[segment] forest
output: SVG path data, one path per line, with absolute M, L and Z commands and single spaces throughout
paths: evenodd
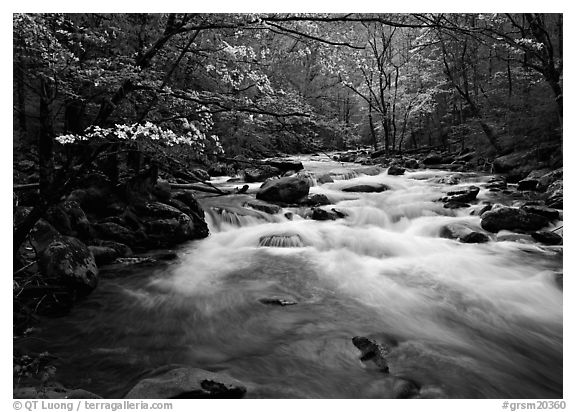
M 384 257 L 362 241 L 373 234 L 346 233 L 372 224 L 378 230 L 407 233 L 415 245 L 425 236 L 467 244 L 513 243 L 520 249 L 494 250 L 481 265 L 503 271 L 498 253 L 526 253 L 526 244 L 538 249 L 536 263 L 529 270 L 525 259 L 509 256 L 519 273 L 552 273 L 543 299 L 556 300 L 562 284 L 563 46 L 563 14 L 527 13 L 439 13 L 381 14 L 348 13 L 160 14 L 47 13 L 13 15 L 13 214 L 14 384 L 15 398 L 85 396 L 83 387 L 105 397 L 166 398 L 182 394 L 160 391 L 144 378 L 134 388 L 134 378 L 171 362 L 188 366 L 172 370 L 196 382 L 221 370 L 224 354 L 195 354 L 183 359 L 146 353 L 146 362 L 111 367 L 128 371 L 113 384 L 103 385 L 106 366 L 89 379 L 77 371 L 94 360 L 63 347 L 51 333 L 70 333 L 90 312 L 90 302 L 104 302 L 112 284 L 162 295 L 192 284 L 204 284 L 183 275 L 183 262 L 212 277 L 232 264 L 242 277 L 243 260 L 234 261 L 234 241 L 225 237 L 234 230 L 242 230 L 237 239 L 257 238 L 242 257 L 268 275 L 310 270 L 308 257 L 278 255 L 277 266 L 260 266 L 259 250 L 317 247 L 322 267 L 331 268 L 323 253 L 336 246 L 362 254 L 357 268 Z M 533 326 L 537 336 L 546 327 L 554 329 L 552 343 L 538 361 L 551 366 L 541 386 L 511 387 L 501 391 L 462 389 L 456 381 L 436 386 L 421 375 L 412 379 L 395 377 L 379 389 L 365 383 L 343 397 L 561 397 L 562 316 L 555 312 Z M 306 392 L 297 385 L 319 377 L 310 372 L 287 391 L 253 382 L 266 378 L 266 367 L 253 371 L 240 360 L 226 365 L 236 379 L 217 377 L 227 389 L 182 389 L 190 397 L 332 397 L 342 380 Z M 401 343 L 354 329 L 353 321 L 335 326 L 351 332 L 350 347 L 362 351 L 362 366 L 370 359 L 388 376 Z M 157 315 L 144 315 L 132 306 L 106 310 L 101 325 L 118 322 L 118 329 L 151 316 L 161 330 L 163 320 L 175 314 L 159 303 Z M 256 299 L 258 304 L 282 310 L 305 305 L 306 295 L 278 293 Z M 345 226 L 317 227 L 331 241 L 318 246 L 298 219 Z M 160 270 L 171 276 L 148 286 L 128 283 L 138 273 L 152 280 Z M 502 353 L 518 353 L 516 339 L 527 338 L 513 328 L 510 340 L 502 344 Z M 487 321 L 468 318 L 453 322 L 474 323 L 488 335 L 500 327 Z M 195 312 L 207 317 L 205 296 L 194 290 Z M 431 289 L 453 297 L 467 292 L 450 292 L 435 279 Z M 265 344 L 246 335 L 245 351 Z M 221 351 L 235 360 L 244 357 L 222 343 Z M 458 220 L 429 223 L 418 220 L 433 216 Z M 213 323 L 223 331 L 237 321 L 233 315 L 224 323 Z M 543 342 L 535 338 L 527 350 L 542 351 Z M 220 267 L 210 266 L 206 256 L 227 261 Z M 356 216 L 354 201 L 362 201 L 364 217 Z M 337 243 L 339 238 L 352 236 L 361 243 Z M 274 223 L 274 232 L 249 232 Z M 470 249 L 470 259 L 484 259 L 478 249 Z M 389 232 L 373 240 L 383 250 L 393 250 L 380 244 Z M 201 330 L 190 345 L 209 338 Z M 119 346 L 101 356 L 120 357 Z M 54 344 L 38 346 L 36 335 Z M 379 325 L 392 331 L 397 324 Z M 393 314 L 401 320 L 403 309 Z

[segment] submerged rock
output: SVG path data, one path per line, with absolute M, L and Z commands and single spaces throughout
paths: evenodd
M 474 231 L 472 232 L 467 234 L 460 238 L 459 240 L 464 243 L 485 243 L 489 241 L 490 239 L 487 235 L 480 232 L 476 232 Z
M 285 234 L 281 235 L 272 235 L 264 236 L 259 239 L 259 246 L 264 247 L 303 247 L 304 243 L 301 238 L 298 234 Z
M 311 218 L 314 220 L 324 221 L 327 220 L 335 220 L 341 217 L 336 213 L 333 211 L 328 211 L 324 209 L 318 208 L 314 208 L 313 210 L 312 208 L 312 213 Z
M 547 245 L 557 245 L 562 244 L 563 240 L 562 236 L 550 231 L 538 231 L 532 233 L 531 236 L 537 241 Z
M 455 202 L 466 203 L 475 200 L 480 190 L 480 188 L 476 186 L 470 186 L 464 189 L 453 191 L 449 191 L 447 194 L 448 196 L 441 199 L 445 202 Z
M 271 298 L 262 298 L 258 300 L 261 303 L 267 305 L 283 306 L 296 305 L 297 303 L 296 301 L 283 298 L 279 298 L 273 297 Z
M 261 201 L 256 200 L 252 200 L 245 202 L 243 205 L 269 214 L 276 214 L 280 212 L 281 211 L 281 207 L 280 206 Z
M 387 185 L 381 184 L 374 185 L 360 184 L 361 185 L 356 185 L 348 187 L 342 189 L 343 192 L 360 192 L 367 193 L 378 192 L 382 192 L 390 189 Z
M 210 398 L 231 399 L 244 397 L 247 391 L 246 387 L 239 381 L 225 374 L 210 372 L 205 370 L 185 367 L 182 367 L 166 371 L 166 368 L 161 368 L 153 372 L 151 377 L 146 378 L 137 383 L 128 393 L 125 397 L 127 399 L 187 399 Z
M 361 351 L 361 355 L 360 360 L 363 362 L 373 362 L 377 366 L 379 370 L 385 373 L 389 373 L 389 369 L 386 357 L 390 349 L 384 346 L 372 339 L 365 337 L 356 336 L 352 339 L 352 343 Z
M 494 233 L 504 229 L 513 231 L 517 230 L 526 231 L 534 231 L 543 228 L 549 223 L 548 219 L 540 215 L 529 213 L 521 209 L 509 207 L 500 207 L 487 212 L 482 215 L 481 225 L 483 229 Z
M 405 169 L 402 167 L 395 165 L 391 165 L 388 170 L 387 174 L 390 175 L 402 175 L 405 173 Z
M 325 174 L 318 176 L 316 180 L 318 184 L 333 183 L 334 181 L 331 175 L 329 174 Z

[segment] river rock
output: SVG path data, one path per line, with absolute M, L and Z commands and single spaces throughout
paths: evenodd
M 215 373 L 200 369 L 182 367 L 166 371 L 166 368 L 161 368 L 151 373 L 151 376 L 140 381 L 131 389 L 125 397 L 127 399 L 187 399 L 210 398 L 231 399 L 244 397 L 247 391 L 246 387 L 239 381 L 223 373 Z
M 559 209 L 563 209 L 563 180 L 558 180 L 553 183 L 549 185 L 546 191 L 545 196 L 545 202 L 547 206 Z
M 419 163 L 416 159 L 410 158 L 404 159 L 404 163 L 403 161 L 404 167 L 411 169 L 418 169 L 419 167 Z
M 89 245 L 88 247 L 90 251 L 94 257 L 95 261 L 98 266 L 104 265 L 112 262 L 121 255 L 114 249 L 110 247 Z
M 265 202 L 256 200 L 252 200 L 245 202 L 243 205 L 269 214 L 276 214 L 280 212 L 281 211 L 281 207 L 280 206 Z
M 488 189 L 496 189 L 503 190 L 507 188 L 507 183 L 505 178 L 501 176 L 492 176 L 488 181 L 485 187 Z
M 134 207 L 135 211 L 139 216 L 152 217 L 158 219 L 163 219 L 178 218 L 183 212 L 172 206 L 159 202 L 146 202 L 148 203 L 139 204 Z
M 457 202 L 466 203 L 475 200 L 479 192 L 479 187 L 475 186 L 470 186 L 464 189 L 455 191 L 449 191 L 447 194 L 448 196 L 441 199 L 445 202 Z
M 549 221 L 543 216 L 527 212 L 521 209 L 509 207 L 499 207 L 485 213 L 482 216 L 481 224 L 482 228 L 490 232 L 497 232 L 504 229 L 514 231 L 518 230 L 525 231 L 534 231 L 545 227 Z
M 441 228 L 439 235 L 440 237 L 450 239 L 459 239 L 473 232 L 472 230 L 466 226 L 462 224 L 452 223 L 445 226 Z
M 314 208 L 313 210 L 312 208 L 312 213 L 311 218 L 314 220 L 324 221 L 327 220 L 335 220 L 339 218 L 339 216 L 334 212 L 319 208 Z
M 104 222 L 102 223 L 98 223 L 93 225 L 97 235 L 97 237 L 105 240 L 109 240 L 122 243 L 128 245 L 132 247 L 137 244 L 141 237 L 131 230 L 117 223 L 109 222 Z
M 550 220 L 557 220 L 560 218 L 560 214 L 558 210 L 551 208 L 542 206 L 532 205 L 524 205 L 520 208 L 526 212 L 536 214 L 545 217 Z
M 458 239 L 463 243 L 485 243 L 489 241 L 490 239 L 486 234 L 479 232 L 473 231 L 469 233 Z
M 281 175 L 282 171 L 279 168 L 267 165 L 264 165 L 258 168 L 248 168 L 243 171 L 244 177 L 246 182 L 250 183 L 255 182 L 262 182 L 268 178 L 275 176 Z
M 51 242 L 39 256 L 39 267 L 41 272 L 45 277 L 54 279 L 59 283 L 64 284 L 82 295 L 88 294 L 97 286 L 98 280 L 98 271 L 94 257 L 92 253 L 84 243 L 77 239 L 72 237 L 62 237 Z
M 329 174 L 324 174 L 322 175 L 318 176 L 316 180 L 318 184 L 333 183 L 334 181 L 331 175 Z
M 292 176 L 279 178 L 281 179 L 268 180 L 262 185 L 256 195 L 257 199 L 266 201 L 284 203 L 294 203 L 308 195 L 310 187 L 310 179 L 305 174 L 297 174 Z
M 442 207 L 449 209 L 454 209 L 461 208 L 470 207 L 470 204 L 462 202 L 456 201 L 450 201 L 452 200 L 445 202 L 444 206 Z
M 402 167 L 395 165 L 391 165 L 388 169 L 387 174 L 390 175 L 402 175 L 405 173 L 405 169 Z
M 155 243 L 158 246 L 164 246 L 171 245 L 193 239 L 198 238 L 192 218 L 184 213 L 179 213 L 179 215 L 171 218 L 154 220 L 146 222 L 146 233 L 151 241 Z
M 539 178 L 538 183 L 536 189 L 541 192 L 545 192 L 551 184 L 558 180 L 563 180 L 563 168 L 559 168 L 548 173 L 544 175 Z
M 274 235 L 270 235 L 262 236 L 259 240 L 258 246 L 263 247 L 303 247 L 304 243 L 300 235 L 296 234 L 278 234 Z
M 125 244 L 117 242 L 105 240 L 96 239 L 91 242 L 91 246 L 109 248 L 113 249 L 116 253 L 118 257 L 123 257 L 132 256 L 133 252 L 130 247 Z
M 385 373 L 389 373 L 389 369 L 386 356 L 389 352 L 389 348 L 384 346 L 372 339 L 365 337 L 356 336 L 352 339 L 352 343 L 361 351 L 361 356 L 360 360 L 363 362 L 373 362 L 377 366 L 379 370 Z
M 23 387 L 15 388 L 13 394 L 14 399 L 102 399 L 102 397 L 88 391 L 81 389 L 68 389 L 59 384 L 48 384 L 40 388 L 32 387 Z
M 549 170 L 532 170 L 528 176 L 518 182 L 518 190 L 523 191 L 535 191 L 539 182 L 541 178 L 549 172 Z
M 262 298 L 258 300 L 261 303 L 266 305 L 281 306 L 286 306 L 298 304 L 297 303 L 296 301 L 284 298 L 279 298 L 273 297 L 271 298 Z
M 304 206 L 313 207 L 325 205 L 329 205 L 331 203 L 327 196 L 323 194 L 313 194 L 309 195 L 299 203 Z
M 289 171 L 295 171 L 297 172 L 304 169 L 302 162 L 297 160 L 285 159 L 271 159 L 265 161 L 265 164 L 277 169 L 282 173 Z
M 459 175 L 455 174 L 451 174 L 439 178 L 435 180 L 437 183 L 451 185 L 455 185 L 459 183 L 461 178 Z
M 381 167 L 377 166 L 374 166 L 370 167 L 355 169 L 353 171 L 358 174 L 362 174 L 370 176 L 375 176 L 380 174 L 383 170 Z
M 500 242 L 502 241 L 506 241 L 524 243 L 534 243 L 534 240 L 531 235 L 519 233 L 501 232 L 496 235 L 496 241 Z
M 382 192 L 390 189 L 387 185 L 381 184 L 370 185 L 364 184 L 359 184 L 361 185 L 356 185 L 347 187 L 342 189 L 343 192 L 360 192 L 365 193 Z
M 563 240 L 562 236 L 550 231 L 539 231 L 531 233 L 531 236 L 537 241 L 544 244 L 549 245 L 557 245 L 562 244 Z

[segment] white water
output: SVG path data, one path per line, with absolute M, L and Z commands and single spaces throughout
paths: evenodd
M 339 169 L 334 174 L 348 179 L 311 187 L 311 193 L 325 193 L 334 207 L 348 216 L 342 220 L 318 222 L 302 218 L 306 211 L 292 208 L 273 216 L 241 206 L 251 195 L 203 200 L 212 234 L 208 238 L 191 244 L 177 263 L 148 277 L 117 282 L 102 291 L 123 300 L 107 315 L 100 314 L 91 326 L 82 326 L 98 348 L 129 347 L 137 354 L 130 367 L 136 371 L 175 362 L 217 371 L 223 370 L 248 384 L 248 397 L 394 397 L 393 384 L 398 377 L 413 380 L 421 387 L 419 397 L 553 398 L 562 396 L 562 292 L 554 282 L 553 272 L 562 268 L 562 259 L 555 249 L 530 243 L 491 241 L 484 244 L 466 244 L 438 237 L 442 226 L 457 222 L 480 231 L 480 218 L 469 214 L 480 206 L 456 210 L 445 209 L 439 199 L 446 191 L 472 184 L 481 185 L 485 177 L 465 177 L 460 186 L 447 186 L 433 182 L 446 171 L 419 171 L 400 176 L 368 176 Z M 389 356 L 390 376 L 366 368 L 351 341 L 353 336 L 370 336 L 382 342 L 394 342 Z M 381 193 L 347 193 L 340 190 L 355 184 L 385 184 L 392 189 Z M 338 166 L 335 162 L 305 162 L 305 168 L 318 175 Z M 262 305 L 258 299 L 276 297 L 297 301 L 296 305 L 282 307 Z M 114 336 L 103 340 L 95 329 L 106 323 Z M 492 193 L 482 190 L 478 198 L 495 200 Z M 104 369 L 123 377 L 117 364 Z M 117 311 L 122 311 L 122 321 L 113 317 Z M 292 211 L 292 221 L 283 215 Z

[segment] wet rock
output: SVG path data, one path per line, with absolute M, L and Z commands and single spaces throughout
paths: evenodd
M 282 173 L 289 171 L 295 171 L 297 172 L 304 169 L 302 162 L 297 160 L 283 159 L 271 159 L 264 162 L 268 165 L 279 170 Z
M 459 239 L 473 232 L 472 230 L 466 226 L 462 224 L 452 223 L 454 224 L 449 224 L 441 228 L 439 235 L 440 237 L 450 239 Z
M 487 235 L 480 232 L 473 231 L 473 232 L 467 234 L 460 238 L 459 240 L 464 243 L 485 243 L 489 241 L 490 239 Z
M 97 286 L 98 280 L 98 271 L 95 260 L 93 255 L 86 245 L 76 238 L 68 237 L 62 237 L 51 242 L 39 255 L 39 267 L 42 274 L 47 278 L 55 279 L 57 283 L 63 284 L 82 295 L 88 294 Z
M 105 240 L 109 240 L 122 243 L 127 245 L 132 246 L 138 243 L 141 237 L 131 230 L 117 223 L 109 222 L 105 222 L 103 223 L 98 223 L 93 225 L 97 235 L 97 237 Z
M 541 206 L 533 205 L 524 205 L 520 208 L 527 212 L 543 216 L 550 220 L 557 220 L 560 218 L 560 214 L 558 210 L 551 208 Z
M 538 230 L 546 226 L 549 221 L 543 216 L 527 212 L 521 209 L 508 207 L 500 207 L 487 212 L 482 215 L 481 225 L 483 229 L 494 233 L 504 229 L 514 231 L 518 230 L 523 231 L 533 231 Z
M 444 205 L 443 207 L 449 209 L 453 209 L 470 207 L 470 204 L 462 202 L 456 201 L 447 201 Z
M 416 159 L 410 158 L 408 158 L 404 160 L 404 167 L 411 169 L 418 169 L 419 167 L 419 163 Z
M 531 233 L 531 236 L 537 241 L 544 244 L 549 245 L 558 245 L 562 244 L 563 240 L 562 236 L 550 231 L 539 231 Z
M 203 210 L 193 193 L 194 192 L 188 191 L 183 191 L 172 194 L 172 197 L 177 200 L 183 203 L 190 209 L 192 214 L 195 215 L 199 219 L 203 221 L 205 215 Z
M 528 176 L 518 182 L 518 191 L 532 191 L 536 190 L 539 182 L 540 178 L 549 172 L 548 170 L 532 170 Z
M 319 206 L 327 205 L 331 203 L 327 196 L 323 194 L 312 194 L 300 202 L 301 205 L 306 206 L 312 207 Z
M 223 373 L 216 373 L 194 368 L 181 367 L 176 369 L 168 370 L 161 368 L 151 373 L 151 376 L 144 379 L 137 383 L 128 393 L 125 397 L 127 399 L 187 399 L 210 398 L 231 399 L 244 397 L 247 391 L 246 387 L 239 381 Z
M 307 175 L 297 174 L 292 176 L 266 181 L 260 188 L 256 195 L 257 199 L 266 201 L 284 203 L 294 203 L 308 195 L 310 187 L 310 180 Z
M 191 217 L 183 213 L 179 213 L 177 217 L 166 219 L 160 219 L 146 222 L 146 233 L 151 241 L 155 242 L 159 246 L 171 245 L 193 239 L 198 238 L 193 221 L 192 221 Z
M 93 255 L 96 263 L 99 266 L 107 264 L 112 262 L 121 255 L 114 249 L 110 247 L 89 245 L 88 247 L 90 251 Z
M 316 180 L 318 184 L 333 183 L 334 181 L 331 175 L 329 174 L 324 174 L 320 176 L 319 176 Z
M 493 204 L 485 204 L 472 214 L 474 214 L 480 216 L 481 216 L 486 212 L 491 210 L 493 206 L 491 205 Z
M 356 169 L 354 171 L 359 174 L 361 173 L 362 174 L 370 176 L 374 176 L 378 175 L 383 172 L 382 168 L 381 168 L 377 166 L 372 166 L 374 167 L 371 167 Z
M 272 204 L 261 201 L 255 200 L 250 200 L 252 201 L 245 202 L 244 205 L 245 206 L 270 214 L 276 214 L 280 212 L 281 211 L 281 207 L 277 205 Z
M 365 193 L 382 192 L 390 189 L 387 185 L 381 184 L 371 185 L 363 184 L 359 184 L 361 185 L 356 185 L 348 187 L 342 189 L 343 192 L 360 192 Z
M 545 192 L 552 183 L 559 180 L 563 180 L 563 168 L 559 168 L 544 175 L 539 178 L 538 183 L 536 189 L 541 192 Z
M 352 343 L 361 351 L 361 355 L 360 360 L 363 362 L 372 362 L 377 366 L 379 370 L 385 373 L 389 373 L 389 369 L 386 357 L 390 349 L 372 339 L 365 337 L 356 336 L 352 339 Z
M 559 209 L 563 209 L 563 180 L 557 180 L 548 186 L 545 195 L 545 201 L 546 205 L 550 207 Z
M 261 303 L 266 305 L 281 306 L 286 306 L 293 305 L 297 304 L 297 302 L 289 299 L 272 297 L 273 298 L 262 298 L 258 300 Z
M 402 167 L 395 165 L 391 165 L 388 169 L 387 175 L 402 175 L 405 173 L 405 169 Z
M 91 246 L 109 248 L 113 249 L 116 253 L 118 257 L 126 257 L 132 255 L 133 253 L 130 247 L 122 243 L 112 241 L 102 240 L 97 239 L 91 242 Z
M 268 178 L 280 175 L 282 174 L 282 171 L 278 168 L 271 166 L 264 165 L 258 168 L 249 168 L 244 170 L 244 175 L 245 181 L 249 183 L 254 182 L 262 182 Z
M 498 233 L 496 236 L 496 241 L 507 241 L 523 243 L 532 243 L 534 242 L 533 238 L 529 235 L 528 234 L 510 233 Z
M 441 199 L 445 202 L 457 202 L 466 203 L 475 200 L 479 192 L 479 187 L 475 186 L 470 186 L 464 189 L 455 191 L 451 191 L 447 193 L 448 196 Z
M 327 220 L 335 220 L 339 218 L 339 216 L 334 212 L 319 208 L 313 208 L 311 218 L 314 220 L 324 221 Z
M 487 181 L 486 188 L 489 189 L 496 189 L 503 190 L 507 188 L 507 183 L 505 178 L 500 176 L 495 176 L 491 178 Z
M 447 175 L 439 178 L 435 180 L 437 183 L 451 185 L 455 185 L 459 183 L 461 178 L 459 175 L 455 174 L 450 174 L 452 175 Z

